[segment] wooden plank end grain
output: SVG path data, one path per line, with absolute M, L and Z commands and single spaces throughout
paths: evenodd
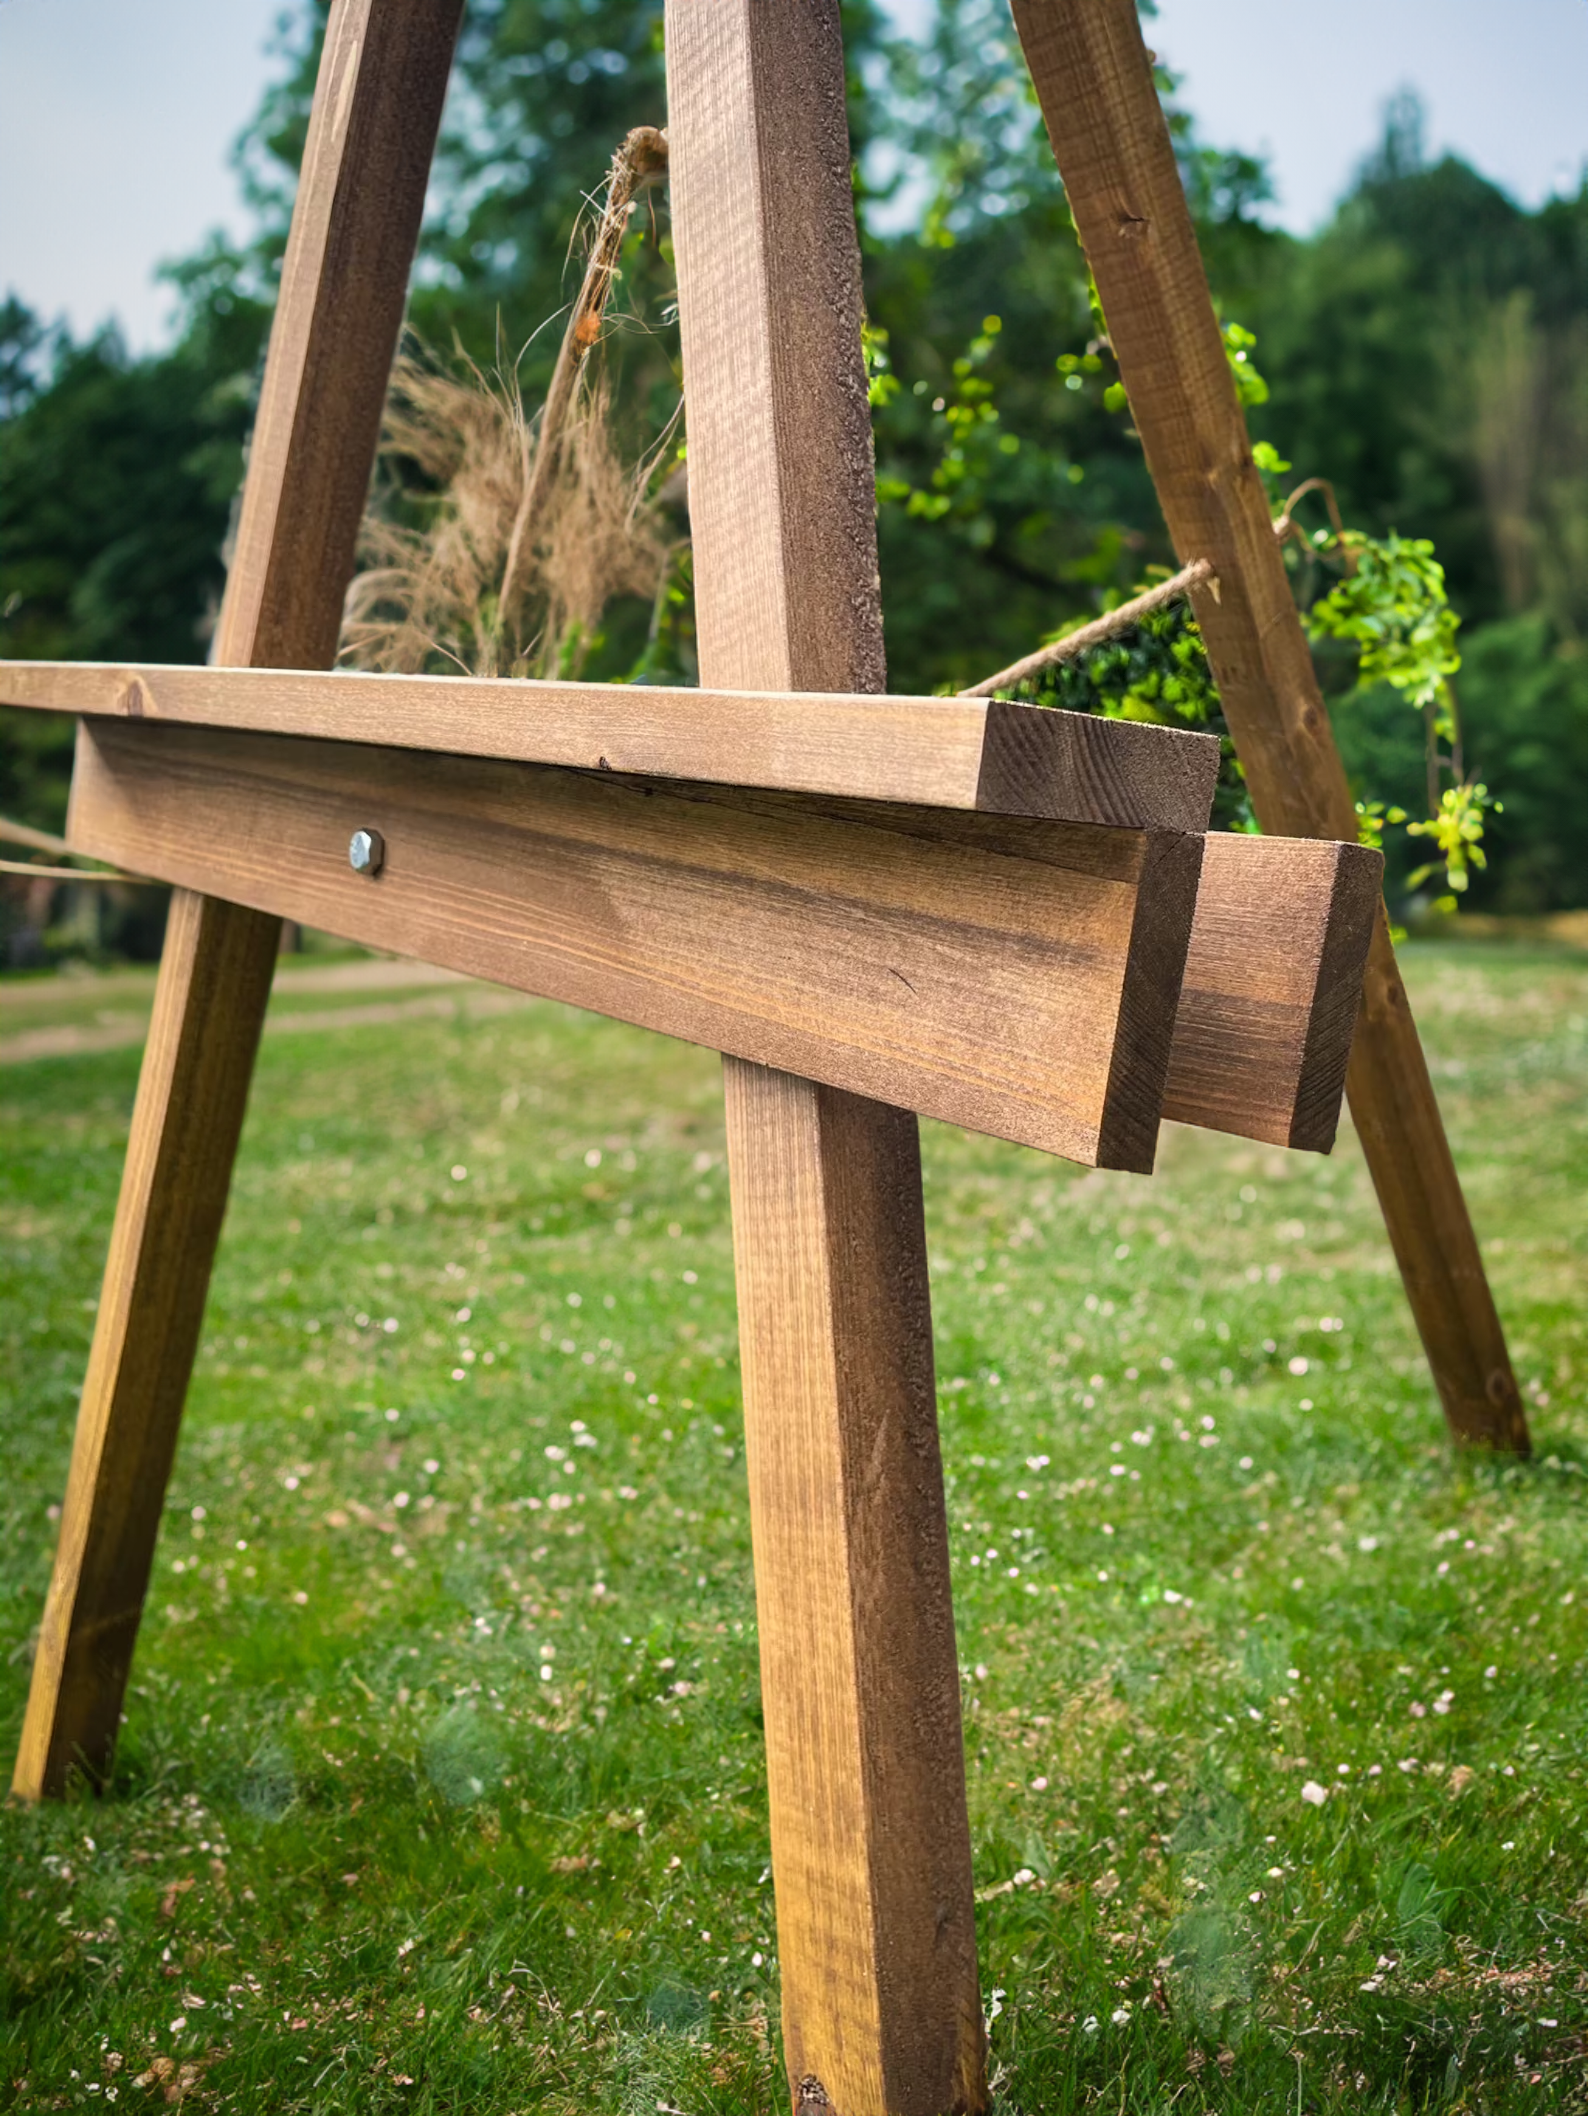
M 1205 831 L 1210 820 L 1220 761 L 1217 738 L 1191 731 L 991 700 L 982 752 L 975 805 L 986 810 L 1193 832 Z
M 1146 834 L 1132 932 L 1098 1144 L 1098 1165 L 1149 1172 L 1153 1166 L 1197 901 L 1199 876 L 1208 840 L 1200 835 Z M 1075 1053 L 1055 1051 L 1055 1063 L 1067 1068 Z
M 1163 1111 L 1171 1119 L 1292 1147 L 1327 1153 L 1334 1142 L 1362 989 L 1363 973 L 1381 891 L 1382 855 L 1356 845 L 1214 833 L 1207 838 Z
M 1178 559 L 1212 561 L 1220 593 L 1201 587 L 1191 595 L 1225 712 L 1264 829 L 1276 835 L 1348 840 L 1356 835 L 1353 802 L 1290 589 L 1222 342 L 1135 0 L 1012 0 L 1015 20 L 1080 239 L 1094 275 L 1133 415 Z M 1348 1087 L 1351 1108 L 1450 1428 L 1460 1438 L 1525 1452 L 1526 1423 L 1507 1350 L 1385 921 L 1376 922 Z

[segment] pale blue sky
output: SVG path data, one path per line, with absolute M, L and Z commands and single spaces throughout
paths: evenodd
M 0 0 L 0 280 L 49 317 L 64 313 L 79 332 L 115 314 L 136 346 L 159 342 L 170 303 L 151 277 L 158 260 L 190 251 L 213 225 L 243 226 L 227 151 L 270 74 L 264 49 L 281 0 Z M 1455 148 L 1529 204 L 1574 183 L 1588 154 L 1588 0 L 1330 0 L 1164 0 L 1148 34 L 1166 61 L 1185 76 L 1184 95 L 1210 141 L 1269 153 L 1279 186 L 1278 218 L 1299 230 L 1317 224 L 1378 135 L 1383 101 L 1403 84 L 1417 87 L 1428 106 L 1430 146 Z M 930 0 L 891 0 L 900 17 L 919 22 Z

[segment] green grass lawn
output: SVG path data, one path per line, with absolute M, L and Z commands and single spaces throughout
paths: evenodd
M 506 1013 L 353 1021 L 265 1041 L 139 1652 L 113 1798 L 0 1813 L 0 2104 L 302 2111 L 754 2112 L 784 2107 L 718 1065 L 711 1056 L 544 1005 Z M 1407 968 L 1533 1417 L 1539 1459 L 1523 1468 L 1451 1455 L 1354 1141 L 1327 1160 L 1168 1131 L 1153 1180 L 1092 1173 L 928 1125 L 924 1146 L 984 1977 L 1000 2111 L 1570 2110 L 1588 2106 L 1585 1498 L 1588 1494 L 1588 956 L 1505 947 L 1412 947 Z M 6 1472 L 0 1501 L 0 1747 L 14 1749 L 136 1073 L 136 1051 L 118 1049 L 0 1071 L 0 1324 Z

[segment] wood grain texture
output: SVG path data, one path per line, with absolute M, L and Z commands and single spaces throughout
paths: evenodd
M 790 1076 L 728 1062 L 754 1091 L 730 1093 L 728 1138 L 746 1402 L 760 1407 L 746 1427 L 785 2039 L 792 2086 L 816 2080 L 841 2116 L 919 2116 L 980 2106 L 981 2050 L 963 1760 L 916 1119 Z
M 1201 831 L 1209 820 L 1218 764 L 1218 742 L 1211 736 L 999 701 L 751 692 L 470 678 L 62 663 L 0 662 L 0 702 L 90 715 L 240 728 L 721 783 L 1148 828 Z
M 1277 835 L 1353 839 L 1354 807 L 1295 608 L 1223 347 L 1134 0 L 1013 0 L 1014 16 L 1175 550 L 1182 560 L 1211 559 L 1221 594 L 1198 588 L 1192 597 L 1230 727 L 1264 828 Z M 1351 1107 L 1448 1421 L 1457 1436 L 1524 1453 L 1529 1441 L 1519 1393 L 1383 914 L 1371 942 L 1364 1001 L 1348 1078 Z
M 108 1772 L 181 1415 L 246 1099 L 254 1050 L 275 964 L 276 920 L 180 890 L 174 895 L 81 1407 L 53 1575 L 43 1616 L 13 1790 L 24 1799 L 61 1791 L 74 1762 L 98 1781 Z
M 1093 1164 L 1150 1168 L 1203 839 L 702 787 L 202 729 L 82 722 L 69 826 L 73 847 L 122 847 L 134 871 L 214 893 L 364 942 L 577 1005 Z M 348 839 L 361 826 L 382 832 L 386 861 L 377 879 L 350 869 Z
M 1372 929 L 1382 886 L 1382 854 L 1355 845 L 1219 833 L 1206 839 L 1195 919 L 1176 1021 L 1164 1113 L 1169 1118 L 1282 1145 L 1327 1152 L 1334 1142 Z
M 68 1498 L 17 1764 L 16 1790 L 26 1797 L 60 1793 L 74 1758 L 96 1779 L 108 1775 L 144 1590 L 279 939 L 278 918 L 179 894 L 173 908 L 76 1434 Z M 335 0 L 330 16 L 240 511 L 238 538 L 214 645 L 217 662 L 308 666 L 332 660 L 462 0 Z
M 930 1313 L 913 1117 L 729 1059 L 725 1066 L 745 1380 L 786 2061 L 795 2105 L 850 2116 L 942 2116 L 987 2106 L 957 1672 L 930 1387 Z M 667 29 L 671 187 L 682 337 L 702 681 L 760 690 L 883 691 L 885 680 L 875 542 L 875 504 L 838 0 L 668 0 Z M 874 1467 L 856 1441 L 869 1431 L 884 1448 Z M 908 1684 L 889 1679 L 888 1652 L 902 1655 Z
M 335 658 L 345 590 L 351 574 L 463 0 L 334 0 L 329 17 L 238 523 L 235 553 L 212 658 L 218 665 L 328 668 Z

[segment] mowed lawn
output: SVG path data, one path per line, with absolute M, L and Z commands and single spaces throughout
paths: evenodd
M 303 1022 L 265 1041 L 109 1798 L 0 1814 L 0 2105 L 313 2111 L 744 2113 L 785 2107 L 718 1065 L 712 1056 L 548 1006 L 471 1011 L 463 995 L 423 1011 Z M 1354 1140 L 1326 1160 L 1170 1129 L 1153 1180 L 1092 1173 L 928 1125 L 924 1150 L 987 2013 L 1000 2111 L 1574 2110 L 1588 2106 L 1588 1803 L 1584 1676 L 1588 1653 L 1588 956 L 1493 945 L 1411 948 L 1407 971 L 1530 1407 L 1538 1459 L 1508 1467 L 1451 1453 Z M 137 1068 L 124 1048 L 0 1069 L 1 1746 L 14 1749 Z

